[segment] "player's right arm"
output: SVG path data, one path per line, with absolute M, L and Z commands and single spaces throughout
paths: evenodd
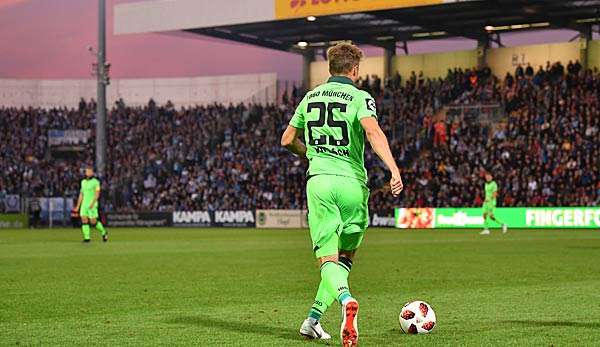
M 303 99 L 296 108 L 295 112 L 281 138 L 281 145 L 287 149 L 291 152 L 303 158 L 306 158 L 306 145 L 298 138 L 303 134 L 303 130 L 305 126 L 304 121 L 305 99 Z
M 306 147 L 299 138 L 301 135 L 303 130 L 290 125 L 289 124 L 282 136 L 281 141 L 281 145 L 287 149 L 291 152 L 303 158 L 306 158 Z
M 391 178 L 390 183 L 391 191 L 394 196 L 398 196 L 403 189 L 403 183 L 401 177 L 400 171 L 392 155 L 386 135 L 380 127 L 375 117 L 365 117 L 359 120 L 365 132 L 367 139 L 375 152 L 388 168 L 391 174 Z
M 83 196 L 81 192 L 80 192 L 76 206 L 75 208 L 74 206 L 74 210 L 79 210 L 83 199 Z
M 80 193 L 77 202 L 76 206 L 72 209 L 79 211 L 83 198 L 83 180 L 80 184 Z

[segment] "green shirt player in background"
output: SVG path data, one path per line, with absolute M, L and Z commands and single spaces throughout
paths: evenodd
M 300 329 L 300 333 L 307 338 L 330 339 L 330 335 L 324 331 L 319 322 L 321 316 L 336 299 L 342 306 L 342 320 L 340 335 L 343 346 L 355 346 L 358 341 L 357 316 L 359 305 L 350 293 L 347 279 L 352 266 L 352 260 L 363 239 L 369 221 L 367 177 L 364 161 L 365 136 L 391 173 L 390 189 L 393 195 L 398 196 L 403 188 L 400 172 L 394 160 L 386 137 L 377 122 L 375 101 L 367 92 L 357 89 L 354 84 L 359 75 L 359 64 L 363 54 L 359 48 L 351 44 L 343 43 L 330 48 L 326 52 L 331 76 L 327 82 L 308 92 L 298 106 L 281 140 L 282 145 L 295 154 L 308 159 L 307 188 L 308 219 L 313 250 L 320 263 L 321 279 L 314 303 Z M 298 139 L 303 133 L 304 141 Z
M 505 233 L 507 232 L 507 225 L 502 223 L 494 216 L 494 212 L 497 204 L 498 187 L 491 174 L 488 171 L 485 175 L 486 182 L 484 187 L 485 195 L 485 199 L 482 206 L 484 223 L 484 230 L 479 234 L 484 235 L 489 235 L 490 233 L 489 228 L 490 224 L 490 220 L 502 226 L 502 232 Z
M 100 195 L 100 182 L 94 175 L 93 167 L 89 166 L 85 170 L 85 178 L 81 180 L 81 187 L 76 207 L 74 207 L 74 211 L 79 211 L 82 224 L 83 242 L 90 242 L 90 226 L 95 227 L 102 235 L 103 242 L 108 242 L 108 234 L 101 222 L 98 219 L 98 202 Z

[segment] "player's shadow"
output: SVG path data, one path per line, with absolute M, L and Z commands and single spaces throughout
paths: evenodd
M 514 324 L 533 327 L 576 327 L 581 328 L 600 329 L 600 322 L 584 322 L 562 321 L 546 321 L 524 320 L 506 320 L 501 323 Z
M 297 341 L 301 341 L 304 339 L 294 330 L 279 326 L 273 326 L 249 322 L 231 321 L 205 316 L 193 316 L 181 316 L 168 320 L 167 323 L 174 324 L 182 324 L 206 327 L 212 329 L 217 329 L 230 332 L 245 333 L 249 333 L 261 335 L 270 336 L 281 339 Z

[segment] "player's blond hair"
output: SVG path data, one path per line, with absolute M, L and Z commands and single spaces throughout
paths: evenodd
M 331 75 L 344 75 L 349 73 L 355 66 L 359 65 L 360 61 L 364 57 L 362 50 L 356 46 L 350 43 L 340 43 L 327 49 L 327 58 L 329 66 L 329 71 Z

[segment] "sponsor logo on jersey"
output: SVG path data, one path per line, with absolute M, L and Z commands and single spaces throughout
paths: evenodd
M 365 98 L 366 105 L 368 110 L 369 110 L 375 113 L 376 111 L 376 104 L 374 99 L 368 98 L 366 100 Z
M 334 97 L 342 99 L 348 101 L 353 101 L 353 96 L 343 91 L 331 90 L 324 90 L 321 94 L 322 96 L 327 97 Z
M 344 156 L 349 157 L 350 153 L 348 149 L 342 149 L 332 148 L 320 146 L 316 146 L 315 149 L 317 154 L 322 153 L 327 153 L 339 156 Z

